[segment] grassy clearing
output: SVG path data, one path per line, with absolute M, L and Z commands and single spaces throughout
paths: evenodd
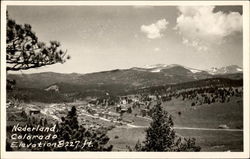
M 182 101 L 178 99 L 173 100 L 167 103 L 164 103 L 163 106 L 167 111 L 173 115 L 175 126 L 181 127 L 214 128 L 218 128 L 219 124 L 224 124 L 228 125 L 231 129 L 239 128 L 243 128 L 243 109 L 242 98 L 235 97 L 228 103 L 216 103 L 208 105 L 204 105 L 192 107 L 185 101 Z M 196 138 L 197 145 L 201 146 L 203 151 L 211 152 L 216 151 L 243 151 L 243 132 L 212 131 L 190 130 L 176 130 L 177 133 L 185 137 L 190 138 L 192 137 Z M 145 128 L 115 128 L 108 132 L 108 136 L 110 137 L 110 144 L 114 144 L 114 150 L 126 150 L 126 144 L 133 148 L 138 140 L 143 141 L 145 137 Z M 135 125 L 148 125 L 149 121 L 145 119 L 132 116 L 128 115 L 124 118 L 133 118 Z M 181 111 L 181 115 L 177 115 L 179 111 Z M 119 138 L 115 138 L 115 136 L 119 136 Z
M 188 106 L 178 101 L 171 103 L 166 103 L 162 106 L 173 115 L 174 119 L 175 126 L 195 127 L 208 128 L 217 128 L 221 124 L 225 124 L 229 126 L 229 128 L 235 129 L 236 128 L 242 128 L 243 126 L 243 109 L 242 98 L 234 98 L 228 103 L 215 103 L 208 105 L 204 105 L 192 107 L 189 104 Z M 176 114 L 180 111 L 181 111 L 181 115 Z M 169 105 L 172 104 L 174 105 Z
M 126 147 L 127 145 L 131 147 L 132 148 L 134 148 L 135 145 L 138 140 L 143 141 L 145 138 L 145 128 L 121 128 L 117 127 L 119 128 L 115 128 L 108 132 L 108 137 L 109 135 L 110 139 L 109 143 L 113 145 L 115 145 L 114 146 L 113 150 L 118 151 L 123 151 L 121 150 L 127 151 Z M 115 138 L 115 136 L 118 136 L 118 138 Z
M 239 151 L 243 151 L 243 132 L 238 132 L 218 131 L 207 131 L 187 130 L 176 130 L 177 133 L 180 134 L 185 137 L 189 138 L 193 137 L 197 139 L 196 140 L 197 145 L 201 146 L 202 148 L 201 152 L 202 151 L 207 151 L 211 152 L 216 151 L 226 151 L 231 150 L 229 151 L 234 151 L 238 152 Z
M 236 152 L 243 151 L 243 132 L 238 132 L 216 131 L 209 131 L 189 130 L 176 130 L 177 133 L 185 137 L 190 138 L 194 137 L 196 140 L 197 145 L 198 145 L 202 147 L 201 151 L 206 152 L 224 151 L 228 151 L 228 150 Z M 133 148 L 138 140 L 143 141 L 144 141 L 145 137 L 145 128 L 128 128 L 130 129 L 122 128 L 115 128 L 108 132 L 108 136 L 110 137 L 110 141 L 108 142 L 113 145 L 114 145 L 114 151 L 127 151 L 126 147 L 127 145 Z M 116 139 L 115 136 L 119 136 Z

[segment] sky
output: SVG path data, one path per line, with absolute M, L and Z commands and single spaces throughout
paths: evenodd
M 231 65 L 237 65 L 242 67 L 243 63 L 242 14 L 242 10 L 241 6 L 141 6 L 8 6 L 7 9 L 10 18 L 15 20 L 19 24 L 30 24 L 33 30 L 36 34 L 39 40 L 48 43 L 53 40 L 57 40 L 62 44 L 61 49 L 66 51 L 72 58 L 63 64 L 57 64 L 21 72 L 24 73 L 53 72 L 66 73 L 88 73 L 116 69 L 126 69 L 134 67 L 143 67 L 148 65 L 163 64 L 178 64 L 189 67 L 204 70 L 213 67 L 221 67 Z

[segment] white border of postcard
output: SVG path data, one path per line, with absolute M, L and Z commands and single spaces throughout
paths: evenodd
M 52 158 L 56 159 L 75 158 L 249 158 L 249 113 L 249 67 L 249 17 L 249 1 L 2 1 L 1 4 L 1 158 L 6 159 L 10 159 L 21 158 L 25 159 L 44 158 Z M 244 107 L 243 111 L 244 121 L 244 147 L 243 152 L 6 152 L 5 148 L 6 140 L 6 72 L 5 54 L 6 46 L 5 42 L 6 40 L 6 9 L 8 5 L 35 5 L 33 6 L 44 5 L 46 6 L 55 5 L 65 6 L 70 5 L 87 5 L 91 6 L 96 5 L 112 5 L 116 6 L 129 5 L 149 5 L 159 6 L 163 5 L 167 6 L 190 5 L 188 6 L 207 5 L 243 5 L 243 52 L 244 88 Z

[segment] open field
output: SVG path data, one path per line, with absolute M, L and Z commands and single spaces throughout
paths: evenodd
M 184 102 L 177 99 L 167 103 L 164 103 L 163 106 L 166 110 L 172 114 L 174 119 L 175 127 L 207 128 L 214 130 L 200 130 L 176 129 L 176 132 L 180 135 L 189 138 L 195 137 L 197 145 L 201 146 L 201 151 L 243 151 L 243 131 L 241 131 L 243 124 L 243 106 L 241 98 L 235 97 L 228 103 L 216 103 L 208 105 L 204 105 L 192 107 Z M 145 130 L 145 126 L 149 125 L 150 121 L 146 119 L 141 118 L 140 120 L 136 120 L 135 125 L 140 125 L 144 127 L 139 128 L 115 128 L 111 130 L 108 134 L 110 138 L 110 144 L 114 144 L 114 150 L 120 151 L 125 150 L 127 145 L 133 148 L 138 140 L 143 141 L 145 137 Z M 235 129 L 240 131 L 229 131 L 220 129 L 216 130 L 220 124 L 225 124 L 231 129 Z M 181 115 L 177 115 L 180 110 L 182 113 Z
M 177 133 L 180 134 L 185 137 L 192 137 L 196 138 L 196 141 L 197 145 L 201 146 L 201 151 L 207 151 L 211 152 L 216 151 L 228 151 L 228 150 L 236 152 L 243 151 L 243 132 L 239 131 L 235 132 L 225 131 L 208 131 L 190 130 L 176 130 Z
M 242 151 L 243 149 L 243 132 L 218 131 L 214 131 L 192 130 L 176 130 L 177 133 L 185 137 L 190 138 L 194 137 L 196 140 L 197 145 L 201 146 L 201 151 L 213 152 L 214 151 L 229 151 L 227 150 L 234 151 Z M 145 128 L 115 128 L 110 131 L 109 132 L 108 134 L 110 138 L 110 144 L 114 144 L 114 150 L 120 151 L 125 150 L 126 152 L 126 145 L 127 145 L 133 148 L 138 140 L 143 141 L 146 133 L 145 132 Z M 119 136 L 119 138 L 115 138 L 115 136 Z
M 174 100 L 168 103 L 165 103 L 163 106 L 167 111 L 173 115 L 174 121 L 175 126 L 193 127 L 212 128 L 218 128 L 218 126 L 222 124 L 226 124 L 229 128 L 235 129 L 236 128 L 241 129 L 243 126 L 243 107 L 242 98 L 236 97 L 235 97 L 228 103 L 213 103 L 209 105 L 206 105 L 208 104 L 192 107 L 189 105 L 185 105 L 184 101 Z M 181 115 L 176 114 L 180 111 Z
M 143 141 L 145 138 L 145 128 L 115 128 L 108 132 L 108 136 L 110 137 L 110 144 L 114 145 L 114 148 L 112 148 L 116 151 L 127 151 L 126 145 L 127 147 L 127 145 L 131 147 L 132 148 L 134 148 L 135 145 L 138 140 Z M 115 138 L 115 136 L 118 136 L 118 138 Z

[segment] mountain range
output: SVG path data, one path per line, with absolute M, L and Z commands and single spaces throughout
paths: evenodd
M 112 92 L 116 93 L 122 91 L 128 92 L 130 90 L 135 89 L 139 89 L 148 87 L 159 86 L 170 84 L 176 84 L 185 82 L 196 81 L 204 79 L 214 78 L 243 79 L 243 70 L 239 66 L 233 65 L 225 67 L 219 68 L 213 68 L 209 70 L 201 70 L 187 67 L 180 65 L 174 64 L 170 65 L 159 64 L 155 65 L 142 67 L 135 67 L 128 69 L 119 69 L 107 71 L 93 73 L 83 74 L 74 73 L 68 74 L 49 72 L 30 74 L 7 74 L 8 78 L 17 80 L 17 88 L 33 88 L 45 90 L 51 90 L 47 88 L 52 86 L 57 88 L 60 92 L 64 92 L 70 93 L 75 92 L 84 92 L 99 93 Z
M 207 70 L 207 72 L 213 75 L 218 74 L 229 74 L 243 72 L 243 69 L 240 67 L 236 65 L 232 65 L 228 66 L 219 68 L 213 67 L 211 69 Z
M 243 69 L 240 67 L 236 65 L 231 65 L 223 67 L 218 68 L 214 67 L 210 68 L 211 69 L 204 70 L 196 69 L 180 65 L 176 64 L 167 65 L 165 64 L 157 64 L 155 65 L 147 65 L 144 67 L 136 67 L 132 68 L 132 69 L 140 71 L 158 72 L 164 71 L 164 70 L 173 68 L 177 67 L 181 67 L 186 69 L 193 73 L 205 72 L 212 75 L 226 74 L 241 73 L 243 72 Z

